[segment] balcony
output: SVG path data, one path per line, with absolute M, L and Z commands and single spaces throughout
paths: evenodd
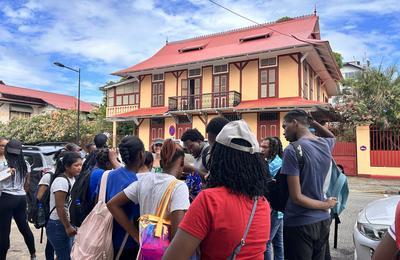
M 211 109 L 235 107 L 240 103 L 241 99 L 241 93 L 234 91 L 230 91 L 228 92 L 212 93 L 208 93 L 199 95 L 179 96 L 173 97 L 169 97 L 169 111 L 177 111 L 207 109 Z
M 136 110 L 138 109 L 138 105 L 122 105 L 124 106 L 119 106 L 107 107 L 106 110 L 106 117 L 111 117 L 120 114 Z

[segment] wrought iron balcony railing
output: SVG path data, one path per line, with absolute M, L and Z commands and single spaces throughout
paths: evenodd
M 241 99 L 241 93 L 234 91 L 228 91 L 230 92 L 208 93 L 199 95 L 177 96 L 173 97 L 169 97 L 169 110 L 171 111 L 207 109 L 214 108 L 222 108 L 235 107 L 240 103 Z

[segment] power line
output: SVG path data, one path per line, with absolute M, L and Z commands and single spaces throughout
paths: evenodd
M 234 14 L 242 18 L 258 25 L 260 25 L 263 27 L 270 29 L 270 30 L 285 36 L 293 38 L 299 41 L 304 42 L 310 44 L 317 44 L 304 40 L 300 39 L 295 36 L 291 34 L 287 34 L 279 31 L 279 30 L 274 29 L 267 25 L 263 24 L 261 24 L 249 18 L 234 11 L 220 4 L 213 0 L 208 0 L 212 3 Z

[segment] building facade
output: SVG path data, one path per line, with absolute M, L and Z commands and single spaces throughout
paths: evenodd
M 56 110 L 77 110 L 77 99 L 72 96 L 65 95 L 42 91 L 25 88 L 6 85 L 4 82 L 0 81 L 0 122 L 6 123 L 15 118 L 27 118 L 39 114 L 49 112 Z M 84 101 L 81 101 L 80 109 L 84 115 L 88 113 L 96 107 Z
M 328 42 L 320 39 L 318 16 L 311 15 L 291 19 L 287 21 L 264 24 L 175 42 L 170 42 L 148 59 L 129 68 L 113 73 L 128 79 L 119 83 L 102 87 L 107 97 L 107 118 L 113 122 L 115 138 L 117 124 L 121 121 L 129 121 L 136 125 L 136 132 L 148 149 L 154 139 L 161 138 L 172 138 L 179 139 L 186 129 L 196 128 L 205 135 L 205 128 L 209 120 L 216 116 L 223 116 L 231 120 L 244 119 L 260 140 L 268 136 L 279 136 L 283 141 L 282 120 L 286 112 L 294 108 L 301 108 L 313 111 L 316 106 L 329 107 L 328 99 L 338 93 L 338 82 L 342 77 Z

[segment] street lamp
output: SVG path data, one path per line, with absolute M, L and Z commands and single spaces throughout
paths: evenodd
M 78 99 L 77 116 L 77 133 L 76 142 L 79 146 L 80 140 L 80 68 L 76 69 L 66 66 L 63 64 L 59 62 L 54 62 L 54 66 L 55 65 L 59 67 L 68 69 L 78 73 Z

